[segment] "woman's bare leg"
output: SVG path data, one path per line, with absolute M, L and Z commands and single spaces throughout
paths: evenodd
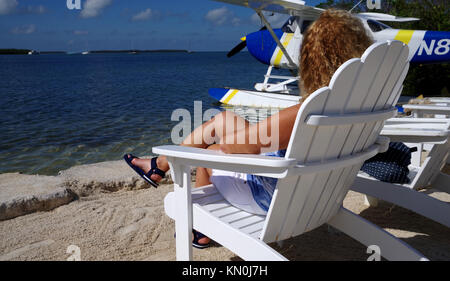
M 219 146 L 213 146 L 211 144 L 217 143 L 228 134 L 234 134 L 238 131 L 247 129 L 250 125 L 248 121 L 233 113 L 228 111 L 225 111 L 218 114 L 211 119 L 195 129 L 180 145 L 183 146 L 202 148 L 206 149 L 212 146 L 214 150 L 219 150 Z M 149 159 L 142 159 L 136 158 L 132 160 L 132 164 L 140 168 L 147 173 L 151 168 L 151 164 Z M 157 167 L 166 173 L 170 168 L 166 156 L 159 156 L 157 159 Z M 162 179 L 158 174 L 151 175 L 151 179 L 158 182 Z
M 226 153 L 244 153 L 257 154 L 261 152 L 267 152 L 287 148 L 300 104 L 285 109 L 274 115 L 256 124 L 251 125 L 246 120 L 231 112 L 225 111 L 218 114 L 213 118 L 197 128 L 182 142 L 181 146 L 186 146 L 206 149 L 209 146 L 215 143 L 220 145 L 220 150 Z M 147 159 L 135 159 L 131 162 L 147 173 L 150 169 L 150 161 Z M 169 170 L 169 166 L 165 156 L 161 156 L 157 158 L 158 168 L 165 172 Z M 161 180 L 160 175 L 152 174 L 151 179 L 157 182 Z M 273 130 L 279 128 L 280 124 L 284 124 L 280 130 Z M 261 142 L 262 138 L 266 138 L 266 143 Z
M 238 132 L 236 131 L 244 130 L 250 126 L 249 122 L 243 118 L 229 111 L 223 111 L 215 116 L 210 120 L 204 123 L 198 127 L 189 135 L 185 139 L 181 144 L 183 146 L 195 147 L 200 148 L 206 148 L 214 143 L 218 143 L 222 139 L 228 134 Z
M 198 167 L 197 166 L 196 175 L 196 183 L 195 187 L 200 187 L 205 186 L 211 184 L 210 179 L 211 173 L 212 175 L 212 170 L 208 168 Z M 216 144 L 213 144 L 206 149 L 211 150 L 220 150 L 220 145 Z
M 209 179 L 211 174 L 210 173 L 207 168 L 199 167 L 197 167 L 196 172 L 196 182 L 195 187 L 200 187 L 205 186 L 211 184 L 210 180 Z

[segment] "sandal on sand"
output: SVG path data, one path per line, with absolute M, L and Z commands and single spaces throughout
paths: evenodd
M 201 244 L 200 245 L 199 240 L 206 237 L 205 235 L 193 229 L 194 238 L 192 242 L 192 245 L 197 248 L 200 249 L 208 248 L 210 245 L 210 243 L 209 242 L 205 244 Z
M 157 183 L 151 179 L 151 175 L 156 174 L 162 177 L 163 179 L 165 176 L 165 172 L 159 169 L 156 162 L 157 157 L 152 158 L 151 161 L 151 168 L 149 172 L 145 173 L 143 170 L 136 166 L 132 164 L 132 160 L 136 158 L 140 159 L 139 158 L 131 154 L 127 154 L 123 156 L 123 157 L 127 164 L 138 174 L 147 182 L 149 183 L 156 188 L 157 186 L 158 188 L 158 183 Z
M 197 231 L 193 229 L 192 232 L 194 236 L 194 238 L 192 242 L 193 247 L 200 249 L 204 249 L 209 247 L 210 246 L 210 242 L 203 244 L 199 243 L 199 240 L 203 238 L 208 237 L 206 236 L 200 232 Z M 176 232 L 174 235 L 174 238 L 176 238 Z

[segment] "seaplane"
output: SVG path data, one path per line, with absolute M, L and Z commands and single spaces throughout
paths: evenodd
M 295 0 L 214 0 L 253 9 L 260 18 L 264 26 L 258 31 L 249 34 L 242 38 L 240 43 L 227 54 L 229 58 L 247 47 L 249 53 L 261 63 L 269 66 L 262 83 L 255 83 L 254 90 L 249 90 L 229 88 L 209 88 L 209 95 L 224 105 L 239 106 L 285 108 L 296 104 L 300 101 L 298 83 L 298 64 L 303 34 L 311 23 L 325 10 L 319 8 L 306 5 L 305 1 Z M 415 21 L 420 19 L 409 17 L 401 17 L 375 12 L 354 13 L 362 22 L 367 31 L 375 41 L 398 40 L 408 44 L 410 52 L 409 57 L 411 63 L 442 63 L 450 61 L 450 32 L 394 29 L 382 22 L 402 22 Z M 268 13 L 279 13 L 289 15 L 288 19 L 281 28 L 273 28 L 266 17 Z M 283 69 L 289 75 L 272 75 L 273 69 Z

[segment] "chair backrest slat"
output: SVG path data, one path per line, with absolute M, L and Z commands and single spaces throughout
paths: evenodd
M 389 74 L 388 78 L 384 86 L 381 94 L 375 106 L 375 111 L 391 105 L 388 102 L 389 98 L 393 96 L 392 93 L 395 87 L 398 83 L 400 77 L 407 63 L 409 66 L 408 60 L 409 50 L 403 47 L 403 45 L 395 43 L 396 44 L 391 44 L 391 48 L 390 53 L 396 53 L 398 54 L 395 58 L 394 66 Z
M 341 125 L 313 126 L 305 124 L 310 115 L 334 115 L 364 112 L 378 112 L 390 107 L 397 101 L 402 82 L 406 74 L 404 70 L 409 65 L 404 53 L 408 51 L 408 47 L 399 41 L 372 44 L 361 58 L 350 59 L 340 67 L 333 76 L 328 87 L 321 88 L 312 94 L 304 101 L 299 111 L 287 151 L 286 157 L 297 159 L 300 164 L 305 164 L 318 161 L 325 163 L 331 160 L 352 155 L 365 150 L 375 142 L 386 118 L 381 115 L 374 115 L 373 120 L 369 118 L 365 123 L 358 122 Z M 269 242 L 286 239 L 317 227 L 326 222 L 337 212 L 342 203 L 343 199 L 363 162 L 356 164 L 309 174 L 297 176 L 289 176 L 279 180 L 269 210 L 261 237 L 264 241 Z

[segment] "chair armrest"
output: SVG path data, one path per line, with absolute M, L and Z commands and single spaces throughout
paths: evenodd
M 423 110 L 434 111 L 432 110 L 441 111 L 450 111 L 450 107 L 448 106 L 433 104 L 406 104 L 402 106 L 402 107 L 406 109 L 417 110 Z
M 296 165 L 289 170 L 289 176 L 295 176 L 308 174 L 313 173 L 320 173 L 325 171 L 329 171 L 335 169 L 352 166 L 358 163 L 361 163 L 374 156 L 379 153 L 385 152 L 389 145 L 389 138 L 383 137 L 378 137 L 376 142 L 365 150 L 348 156 L 337 159 L 333 159 L 322 162 L 324 161 L 311 162 L 305 165 L 301 164 Z
M 392 124 L 419 124 L 423 123 L 444 124 L 450 124 L 450 119 L 442 118 L 431 118 L 415 117 L 411 117 L 407 116 L 409 117 L 400 117 L 390 118 L 385 121 L 385 125 Z
M 278 157 L 250 154 L 226 154 L 220 151 L 209 150 L 175 145 L 166 145 L 162 146 L 153 147 L 152 151 L 157 154 L 164 155 L 168 157 L 169 162 L 187 166 L 200 167 L 248 173 L 273 177 L 278 178 L 284 177 L 289 167 L 296 165 L 296 159 L 289 159 Z
M 324 115 L 312 115 L 308 116 L 306 120 L 306 124 L 313 126 L 333 126 L 346 125 L 358 123 L 365 123 L 373 121 L 371 120 L 387 119 L 396 116 L 397 110 L 394 106 L 390 108 L 373 112 L 366 112 L 346 114 Z
M 449 119 L 430 118 L 393 118 L 388 120 L 387 119 L 380 135 L 391 137 L 391 141 L 412 142 L 418 142 L 441 143 L 446 142 L 449 135 L 450 121 Z

